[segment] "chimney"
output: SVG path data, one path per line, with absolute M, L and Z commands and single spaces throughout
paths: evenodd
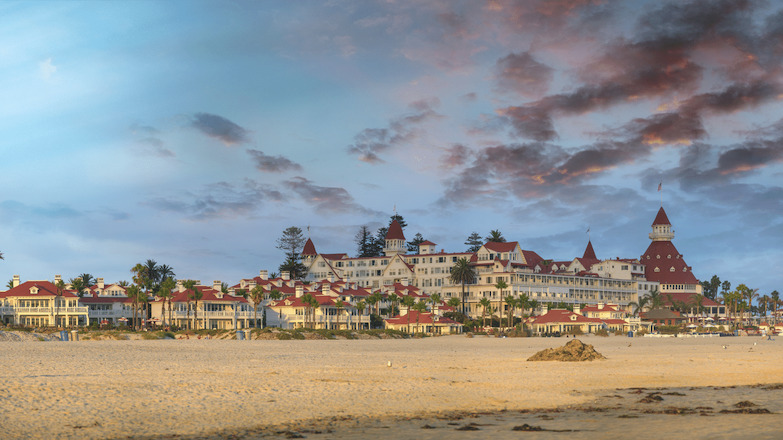
M 303 292 L 304 290 L 303 285 L 298 285 L 294 288 L 296 289 L 295 294 L 296 298 L 302 297 L 304 292 Z
M 257 286 L 257 283 L 254 281 L 256 280 L 249 280 L 246 285 L 248 289 L 252 289 L 251 290 Z
M 222 291 L 222 284 L 220 280 L 214 280 L 213 283 L 212 288 L 219 293 Z
M 263 280 L 267 280 L 268 278 L 268 270 L 260 270 L 259 275 L 259 277 Z
M 573 312 L 577 314 L 581 314 L 581 308 L 579 304 L 575 304 L 573 307 Z
M 176 290 L 181 293 L 182 292 L 186 290 L 183 284 L 183 280 L 179 279 L 176 282 Z
M 601 310 L 604 308 L 604 304 L 599 302 L 598 305 L 598 309 Z
M 281 278 L 286 281 L 290 280 L 290 272 L 286 271 L 282 271 L 281 274 Z
M 548 312 L 548 304 L 544 303 L 541 306 L 541 313 L 542 315 L 546 315 Z
M 54 282 L 55 285 L 62 281 L 62 276 L 60 275 L 55 275 Z
M 322 293 L 325 294 L 329 293 L 331 289 L 331 285 L 328 283 L 323 283 L 322 286 Z
M 104 278 L 97 278 L 96 281 L 97 281 L 97 285 L 99 289 L 104 289 L 105 285 L 104 282 Z
M 16 287 L 19 286 L 20 282 L 20 275 L 15 275 L 14 274 L 13 279 L 12 287 Z
M 332 283 L 334 282 L 334 275 L 332 274 L 330 274 L 328 278 L 329 282 Z
M 407 286 L 410 284 L 408 284 L 409 282 L 407 278 L 402 278 L 400 282 L 402 286 Z

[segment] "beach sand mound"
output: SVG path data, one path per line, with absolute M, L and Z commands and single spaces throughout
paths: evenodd
M 606 359 L 603 355 L 597 352 L 592 345 L 582 343 L 580 340 L 574 339 L 563 346 L 559 348 L 551 348 L 543 350 L 528 358 L 527 361 L 563 361 L 568 362 L 587 361 L 591 361 L 599 359 Z

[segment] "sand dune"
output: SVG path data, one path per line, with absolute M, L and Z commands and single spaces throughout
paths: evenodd
M 202 435 L 228 430 L 234 432 L 270 426 L 284 426 L 318 418 L 353 419 L 442 414 L 447 412 L 551 407 L 588 402 L 604 390 L 635 387 L 722 386 L 783 382 L 783 344 L 758 338 L 666 339 L 585 337 L 607 360 L 588 362 L 525 362 L 528 357 L 545 348 L 562 346 L 569 340 L 553 338 L 495 338 L 451 336 L 412 340 L 272 341 L 186 340 L 46 342 L 0 342 L 0 423 L 7 438 L 98 438 L 131 436 Z

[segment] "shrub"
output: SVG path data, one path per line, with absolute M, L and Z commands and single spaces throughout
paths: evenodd
M 609 335 L 609 332 L 605 329 L 597 329 L 594 334 L 597 336 L 606 337 L 610 336 Z
M 581 327 L 575 327 L 577 326 L 570 328 L 567 332 L 563 333 L 566 334 L 576 336 L 578 336 L 583 334 Z
M 680 327 L 675 325 L 659 325 L 658 327 L 658 331 L 662 334 L 668 334 L 677 335 L 680 331 Z

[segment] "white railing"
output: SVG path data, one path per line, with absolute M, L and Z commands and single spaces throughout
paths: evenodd
M 221 318 L 223 319 L 234 318 L 245 319 L 253 317 L 253 311 L 229 311 L 231 310 L 223 311 L 208 311 L 198 310 L 198 319 L 217 319 Z M 178 318 L 193 318 L 195 311 L 190 311 L 189 316 L 187 311 L 176 311 L 172 311 L 172 316 Z M 258 315 L 260 320 L 263 314 L 260 309 Z
M 65 312 L 63 313 L 87 313 L 88 311 L 88 307 L 84 306 L 86 307 L 71 307 L 61 308 L 61 312 L 64 308 Z
M 117 317 L 117 318 L 121 317 L 132 318 L 132 311 L 128 310 L 88 310 L 89 316 L 93 318 L 113 318 Z
M 15 308 L 11 307 L 0 307 L 0 314 L 5 315 L 7 315 L 14 314 Z
M 53 312 L 53 309 L 49 307 L 17 307 L 12 309 L 14 309 L 15 313 L 44 313 L 49 314 Z M 61 310 L 64 308 L 60 308 Z

